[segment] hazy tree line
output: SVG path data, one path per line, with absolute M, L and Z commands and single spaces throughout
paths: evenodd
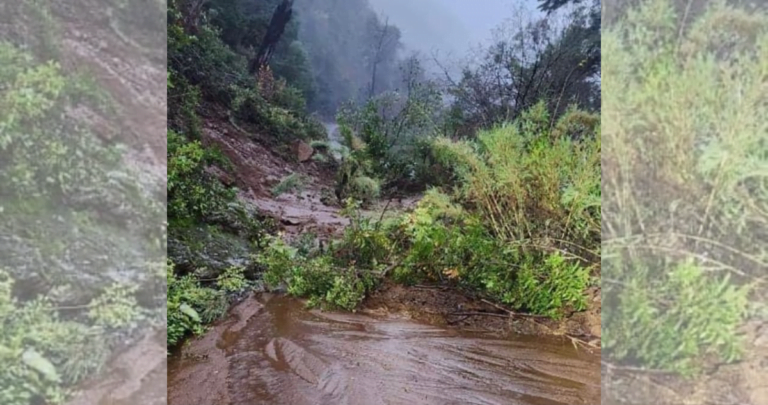
M 452 118 L 457 131 L 468 134 L 477 129 L 515 118 L 519 113 L 542 99 L 546 99 L 550 108 L 558 114 L 574 103 L 585 109 L 596 110 L 600 105 L 598 74 L 600 63 L 600 3 L 594 0 L 564 1 L 544 0 L 540 5 L 542 10 L 555 13 L 536 19 L 523 15 L 515 16 L 495 34 L 494 43 L 482 51 L 479 65 L 465 66 L 460 77 L 446 77 L 440 86 L 452 102 Z M 291 0 L 292 14 L 276 45 L 270 64 L 274 74 L 302 92 L 308 110 L 330 120 L 343 103 L 350 100 L 361 102 L 384 92 L 404 89 L 408 79 L 403 79 L 402 71 L 408 57 L 404 50 L 400 30 L 384 17 L 377 15 L 366 0 Z M 253 55 L 258 52 L 274 12 L 283 0 L 198 0 L 189 3 L 202 5 L 199 13 L 191 13 L 193 18 L 204 13 L 210 24 L 220 29 L 222 41 L 240 54 Z M 563 6 L 574 6 L 564 13 Z

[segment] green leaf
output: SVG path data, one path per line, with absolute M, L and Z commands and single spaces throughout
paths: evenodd
M 201 322 L 201 319 L 197 311 L 193 308 L 187 304 L 180 304 L 180 309 L 183 313 L 191 318 L 196 322 Z
M 55 367 L 52 363 L 32 348 L 25 350 L 22 356 L 22 361 L 28 366 L 39 372 L 47 379 L 52 382 L 60 382 L 59 377 Z

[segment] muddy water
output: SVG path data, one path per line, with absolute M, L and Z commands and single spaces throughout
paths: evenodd
M 193 340 L 168 361 L 168 400 L 171 405 L 242 404 L 296 405 L 461 404 L 547 405 L 564 404 L 598 404 L 600 400 L 600 378 L 599 359 L 558 340 L 516 337 L 502 339 L 479 333 L 461 332 L 415 323 L 402 319 L 307 311 L 299 301 L 280 296 L 265 295 L 247 300 L 234 309 L 231 316 L 200 339 Z

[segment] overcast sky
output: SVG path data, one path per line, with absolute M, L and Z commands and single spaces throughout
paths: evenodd
M 514 16 L 515 7 L 522 6 L 534 12 L 538 2 L 534 0 L 379 0 L 369 0 L 373 7 L 383 16 L 388 16 L 393 24 L 399 27 L 403 34 L 403 41 L 410 49 L 428 52 L 439 49 L 441 54 L 449 53 L 462 53 L 471 46 L 488 40 L 494 28 L 498 27 L 504 20 Z

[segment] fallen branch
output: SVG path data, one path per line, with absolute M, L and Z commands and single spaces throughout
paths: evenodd
M 382 278 L 385 278 L 390 271 L 397 267 L 402 263 L 402 259 L 399 260 L 395 262 L 396 263 L 391 264 L 381 272 L 379 276 Z
M 485 299 L 481 299 L 481 302 L 485 303 L 494 307 L 509 314 L 510 317 L 518 316 L 520 317 L 535 318 L 539 318 L 544 319 L 548 317 L 542 315 L 530 314 L 517 313 Z
M 627 366 L 622 366 L 611 363 L 601 360 L 601 365 L 605 366 L 608 371 L 621 371 L 650 374 L 669 375 L 678 374 L 674 372 L 656 369 L 651 369 L 639 367 Z
M 495 317 L 510 318 L 510 315 L 506 314 L 502 314 L 489 312 L 452 312 L 447 314 L 447 315 L 456 316 L 488 316 Z

